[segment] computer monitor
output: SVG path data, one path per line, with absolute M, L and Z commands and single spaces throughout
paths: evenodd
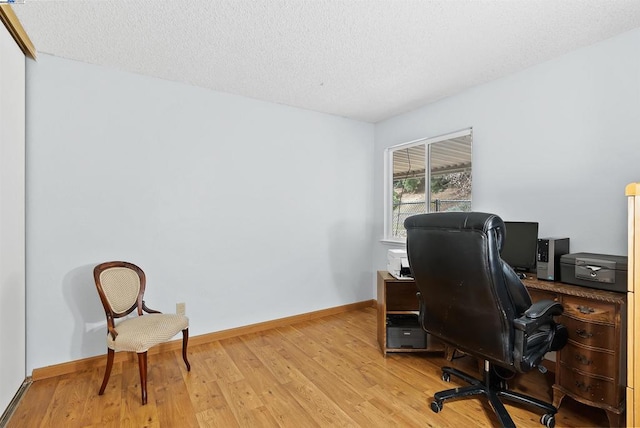
M 525 272 L 535 272 L 536 268 L 537 245 L 538 233 L 538 222 L 517 222 L 505 221 L 506 235 L 503 247 L 501 253 L 501 258 L 516 271 Z

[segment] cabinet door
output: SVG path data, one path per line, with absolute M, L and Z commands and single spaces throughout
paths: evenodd
M 391 282 L 387 281 L 386 288 L 386 306 L 387 312 L 396 311 L 416 311 L 420 308 L 416 294 L 417 292 L 417 287 L 413 281 L 407 282 Z

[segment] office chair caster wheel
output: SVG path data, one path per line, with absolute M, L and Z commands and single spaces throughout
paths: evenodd
M 448 373 L 443 373 L 441 377 L 442 380 L 446 382 L 450 382 L 450 374 Z
M 555 416 L 552 414 L 546 414 L 542 416 L 540 421 L 542 425 L 546 426 L 548 428 L 554 428 L 555 426 Z
M 442 401 L 438 401 L 434 400 L 430 405 L 431 409 L 434 413 L 438 413 L 442 410 L 443 406 L 443 405 Z

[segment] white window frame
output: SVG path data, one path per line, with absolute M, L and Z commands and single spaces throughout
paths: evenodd
M 399 238 L 392 236 L 393 230 L 392 224 L 393 208 L 393 158 L 392 153 L 396 151 L 419 145 L 425 145 L 425 171 L 430 171 L 430 145 L 434 143 L 465 136 L 472 136 L 472 127 L 461 130 L 433 137 L 419 139 L 386 148 L 384 152 L 384 233 L 382 242 L 395 243 L 406 243 L 406 238 Z M 430 174 L 425 173 L 427 182 L 425 184 L 426 188 L 430 189 Z M 425 197 L 425 213 L 429 212 L 430 208 L 429 201 Z

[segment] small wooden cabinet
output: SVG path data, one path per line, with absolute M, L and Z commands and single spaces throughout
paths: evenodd
M 378 271 L 377 280 L 377 336 L 379 345 L 384 355 L 390 352 L 411 352 L 444 351 L 444 344 L 431 336 L 427 335 L 426 347 L 417 349 L 413 348 L 392 348 L 388 347 L 387 331 L 387 319 L 388 315 L 393 315 L 418 314 L 419 308 L 418 300 L 416 295 L 417 289 L 415 282 L 412 280 L 400 280 L 395 278 L 386 271 Z
M 625 318 L 625 294 L 599 290 L 559 283 L 528 279 L 524 281 L 534 301 L 549 299 L 561 302 L 565 310 L 557 321 L 567 327 L 569 339 L 567 345 L 556 354 L 556 364 L 555 383 L 553 387 L 553 404 L 558 408 L 566 394 L 581 403 L 605 409 L 611 426 L 620 426 L 625 408 L 626 355 Z

